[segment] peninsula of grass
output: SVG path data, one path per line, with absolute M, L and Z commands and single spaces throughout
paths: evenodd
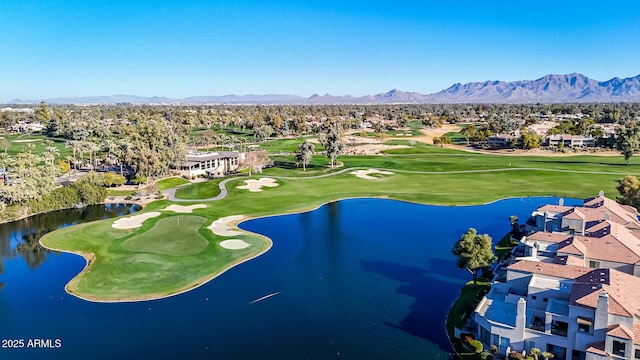
M 190 199 L 206 199 L 214 197 L 221 193 L 218 185 L 222 179 L 216 179 L 214 180 L 194 183 L 177 188 L 176 192 L 175 194 L 176 198 L 189 200 Z
M 449 205 L 470 205 L 490 202 L 507 197 L 556 196 L 579 198 L 594 196 L 601 190 L 611 197 L 615 197 L 617 181 L 626 174 L 640 174 L 637 157 L 632 158 L 632 165 L 626 167 L 621 157 L 580 156 L 565 158 L 554 158 L 448 153 L 371 156 L 345 156 L 338 158 L 344 166 L 333 169 L 319 165 L 310 167 L 306 172 L 294 166 L 293 157 L 281 156 L 276 158 L 276 165 L 251 178 L 275 177 L 279 186 L 258 193 L 236 188 L 248 178 L 231 179 L 226 185 L 228 193 L 225 198 L 211 203 L 205 208 L 195 210 L 193 215 L 162 210 L 173 202 L 160 200 L 148 204 L 143 211 L 160 211 L 160 216 L 146 220 L 140 228 L 129 230 L 112 229 L 113 219 L 64 228 L 45 235 L 40 241 L 46 247 L 80 254 L 90 260 L 89 265 L 66 286 L 69 292 L 83 298 L 96 301 L 132 301 L 165 297 L 192 289 L 232 267 L 268 251 L 271 241 L 259 235 L 244 232 L 234 237 L 251 244 L 247 249 L 231 250 L 222 248 L 218 243 L 231 238 L 216 235 L 206 227 L 222 217 L 239 215 L 249 218 L 307 211 L 329 202 L 345 198 L 364 197 L 387 198 L 426 204 Z M 180 187 L 180 197 L 209 198 L 217 194 L 220 179 Z M 351 173 L 354 169 L 376 168 L 394 173 L 371 180 L 359 178 Z M 191 224 L 166 231 L 179 219 L 181 224 Z M 326 158 L 314 156 L 313 162 L 326 164 Z M 155 244 L 153 240 L 175 243 Z M 202 251 L 202 239 L 208 242 Z

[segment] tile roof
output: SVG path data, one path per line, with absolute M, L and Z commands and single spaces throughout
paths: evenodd
M 548 276 L 566 279 L 574 279 L 586 274 L 593 269 L 584 266 L 564 265 L 553 263 L 531 261 L 529 260 L 521 260 L 507 267 L 507 270 L 512 270 L 516 271 Z
M 601 342 L 597 342 L 591 343 L 586 345 L 586 351 L 590 353 L 594 353 L 596 354 L 608 356 L 609 355 L 605 350 L 605 342 L 603 341 L 599 341 Z
M 559 243 L 568 239 L 573 236 L 569 234 L 564 234 L 548 232 L 544 232 L 540 231 L 527 236 L 526 237 L 527 241 L 535 241 L 551 243 Z
M 564 213 L 574 208 L 569 206 L 551 205 L 545 205 L 541 207 L 536 210 L 541 213 L 547 212 L 556 213 L 561 214 L 559 213 Z
M 634 343 L 635 344 L 640 344 L 640 323 L 634 323 L 633 325 Z
M 613 336 L 624 339 L 634 339 L 634 335 L 633 332 L 622 326 L 618 324 L 616 325 L 612 325 L 608 327 L 607 335 Z
M 575 256 L 563 255 L 556 255 L 553 260 L 554 263 L 561 265 L 571 265 L 584 267 L 585 265 L 585 260 L 581 258 Z
M 570 305 L 586 307 L 595 309 L 597 306 L 598 298 L 604 289 L 609 296 L 609 313 L 629 317 L 633 315 L 640 316 L 640 278 L 624 273 L 614 269 L 596 269 L 575 279 L 571 292 L 569 301 Z

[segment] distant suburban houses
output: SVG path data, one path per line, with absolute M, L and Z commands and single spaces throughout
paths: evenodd
M 45 126 L 38 122 L 32 122 L 18 121 L 17 123 L 9 127 L 8 130 L 11 133 L 29 133 L 38 132 L 44 130 Z
M 600 193 L 597 197 L 585 200 L 581 206 L 547 205 L 536 210 L 525 226 L 532 233 L 522 238 L 514 250 L 515 258 L 503 264 L 504 268 L 497 271 L 490 291 L 481 301 L 475 310 L 475 331 L 479 339 L 487 346 L 495 345 L 503 355 L 508 351 L 521 351 L 536 348 L 555 354 L 554 359 L 566 360 L 640 359 L 640 222 L 635 208 L 619 204 Z

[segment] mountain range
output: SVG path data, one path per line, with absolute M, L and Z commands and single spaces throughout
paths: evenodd
M 149 97 L 122 95 L 41 99 L 50 104 L 116 104 L 120 103 L 139 104 L 373 104 L 396 103 L 561 103 L 584 102 L 602 103 L 621 102 L 640 102 L 640 75 L 634 77 L 621 79 L 616 77 L 606 81 L 598 81 L 577 73 L 562 75 L 547 75 L 536 80 L 474 82 L 463 84 L 458 83 L 436 93 L 426 94 L 396 90 L 362 97 L 325 95 L 315 94 L 308 98 L 295 95 L 269 94 L 265 95 L 251 95 L 196 96 L 179 99 L 154 96 Z M 29 100 L 13 99 L 10 104 L 37 104 L 42 100 Z

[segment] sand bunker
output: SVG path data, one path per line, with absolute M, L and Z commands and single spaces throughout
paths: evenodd
M 226 249 L 229 249 L 233 250 L 242 249 L 246 248 L 250 246 L 250 244 L 242 240 L 238 239 L 228 239 L 230 240 L 225 240 L 220 243 L 220 246 Z
M 368 169 L 366 170 L 357 170 L 350 173 L 360 178 L 364 179 L 373 180 L 378 179 L 375 177 L 368 174 L 372 174 L 393 175 L 394 173 L 393 172 L 377 170 L 378 169 Z
M 233 216 L 229 216 L 221 218 L 213 222 L 208 228 L 215 234 L 219 236 L 235 236 L 243 234 L 241 231 L 231 230 L 229 224 L 233 222 L 236 222 L 243 219 L 245 217 L 242 215 L 235 215 Z
M 169 206 L 162 210 L 173 211 L 177 213 L 192 213 L 194 209 L 205 208 L 208 206 L 204 204 L 198 204 L 187 206 L 186 206 L 174 204 Z
M 277 187 L 278 185 L 275 179 L 271 178 L 261 178 L 258 180 L 245 180 L 246 185 L 238 186 L 237 189 L 247 189 L 251 192 L 261 192 L 263 186 L 268 187 Z
M 113 222 L 112 227 L 118 229 L 131 229 L 140 227 L 145 220 L 161 215 L 161 212 L 149 212 L 144 214 L 136 215 L 132 216 L 128 218 L 121 218 Z

